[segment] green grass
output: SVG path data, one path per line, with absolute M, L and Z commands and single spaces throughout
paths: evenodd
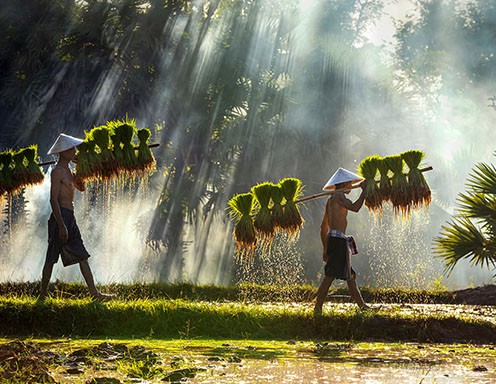
M 180 284 L 154 283 L 138 283 L 136 284 L 113 284 L 100 287 L 102 291 L 115 294 L 123 300 L 160 299 L 182 299 L 192 301 L 232 301 L 253 302 L 257 303 L 279 301 L 305 302 L 317 287 L 307 285 L 291 286 L 285 286 L 245 284 L 228 286 L 196 285 L 186 283 Z M 453 294 L 446 290 L 413 290 L 401 288 L 376 289 L 361 287 L 362 294 L 366 302 L 411 303 L 451 303 L 455 300 Z M 86 298 L 88 294 L 87 286 L 79 283 L 73 283 L 55 282 L 50 285 L 50 291 L 53 296 L 61 298 Z M 26 282 L 28 283 L 6 283 L 0 284 L 0 296 L 12 297 L 27 296 L 37 297 L 39 289 L 39 283 Z M 339 295 L 349 295 L 347 288 L 333 288 L 329 293 Z
M 122 301 L 118 300 L 102 304 L 86 299 L 61 299 L 55 298 L 40 302 L 29 296 L 0 298 L 1 336 L 85 337 L 184 339 L 205 338 L 230 339 L 273 339 L 277 340 L 300 339 L 354 340 L 375 339 L 394 341 L 401 340 L 443 342 L 450 340 L 454 337 L 458 340 L 478 342 L 496 342 L 496 324 L 452 314 L 436 315 L 420 313 L 407 314 L 397 311 L 362 312 L 353 306 L 327 306 L 322 318 L 313 319 L 312 304 L 258 303 L 199 301 L 192 301 L 180 299 L 143 299 Z
M 51 297 L 44 301 L 37 301 L 38 283 L 0 283 L 0 336 L 43 337 L 86 337 L 184 339 L 206 338 L 225 339 L 241 339 L 308 340 L 315 339 L 338 340 L 358 340 L 375 339 L 392 341 L 471 342 L 496 342 L 496 323 L 469 311 L 458 311 L 453 308 L 448 311 L 432 311 L 410 310 L 400 305 L 392 306 L 373 312 L 362 312 L 354 305 L 334 305 L 326 304 L 323 317 L 315 319 L 313 315 L 313 303 L 307 300 L 316 287 L 304 286 L 280 287 L 276 286 L 239 285 L 231 287 L 156 284 L 117 284 L 101 287 L 102 291 L 116 294 L 116 300 L 106 303 L 100 303 L 90 300 L 85 285 L 56 282 L 50 286 Z M 422 291 L 395 289 L 374 290 L 363 288 L 364 299 L 370 303 L 398 303 L 444 304 L 454 302 L 454 295 L 446 290 Z M 348 294 L 346 289 L 334 289 L 331 294 Z

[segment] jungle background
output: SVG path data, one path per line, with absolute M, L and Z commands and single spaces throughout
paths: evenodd
M 0 0 L 0 150 L 38 144 L 42 158 L 60 132 L 82 137 L 85 131 L 114 119 L 135 118 L 138 126 L 153 129 L 153 141 L 162 145 L 154 152 L 158 169 L 145 183 L 120 181 L 103 185 L 96 183 L 76 200 L 78 219 L 98 282 L 185 281 L 201 284 L 227 284 L 240 281 L 287 284 L 318 281 L 322 268 L 319 230 L 325 200 L 312 201 L 300 207 L 306 222 L 296 243 L 279 237 L 270 252 L 256 254 L 256 268 L 248 269 L 236 262 L 231 222 L 226 213 L 227 202 L 233 194 L 248 191 L 255 183 L 295 176 L 303 181 L 305 194 L 318 193 L 339 165 L 353 171 L 363 157 L 373 154 L 387 155 L 418 148 L 428 153 L 425 162 L 435 169 L 426 175 L 434 196 L 429 210 L 415 213 L 408 221 L 395 218 L 387 208 L 379 219 L 365 210 L 350 216 L 349 232 L 356 236 L 360 252 L 353 262 L 361 284 L 421 288 L 436 282 L 457 287 L 491 281 L 491 272 L 460 262 L 449 277 L 443 276 L 443 263 L 432 255 L 432 241 L 449 218 L 470 170 L 477 162 L 492 162 L 496 135 L 494 128 L 496 4 L 492 1 L 266 0 L 173 1 L 162 0 L 46 0 L 30 1 Z M 39 280 L 46 247 L 46 224 L 50 213 L 48 176 L 45 183 L 4 201 L 0 250 L 1 280 Z M 53 274 L 63 280 L 79 279 L 78 270 L 59 266 Z

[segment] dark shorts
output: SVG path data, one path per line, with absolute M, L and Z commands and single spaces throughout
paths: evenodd
M 78 226 L 73 211 L 65 208 L 61 208 L 62 217 L 68 231 L 68 241 L 64 243 L 59 238 L 58 225 L 52 212 L 48 222 L 48 247 L 46 257 L 46 262 L 56 264 L 58 261 L 60 255 L 64 266 L 72 265 L 88 259 L 90 256 L 85 247 L 84 246 Z
M 347 264 L 348 245 L 346 239 L 337 237 L 333 237 L 329 236 L 327 242 L 327 262 L 325 266 L 325 275 L 336 279 L 345 280 L 349 280 Z M 354 274 L 354 271 L 351 267 L 351 273 Z

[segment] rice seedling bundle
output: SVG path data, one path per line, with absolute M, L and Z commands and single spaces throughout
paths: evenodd
M 134 126 L 129 123 L 125 123 L 116 127 L 114 131 L 119 132 L 119 136 L 121 141 L 122 147 L 122 152 L 124 163 L 126 169 L 131 171 L 138 168 L 138 160 L 135 151 L 134 146 L 132 141 L 136 130 Z
M 76 175 L 79 181 L 83 181 L 99 178 L 103 180 L 113 178 L 123 171 L 128 172 L 128 176 L 135 176 L 136 171 L 142 171 L 150 170 L 155 164 L 155 160 L 148 144 L 151 133 L 149 129 L 145 128 L 138 130 L 136 129 L 134 120 L 121 121 L 117 120 L 109 121 L 105 125 L 94 128 L 87 132 L 83 143 L 78 146 L 78 158 L 76 168 Z M 135 134 L 139 137 L 140 143 L 137 149 L 134 144 Z M 138 148 L 139 155 L 135 154 Z
M 89 178 L 91 174 L 91 168 L 89 159 L 90 157 L 89 153 L 90 149 L 90 145 L 86 141 L 77 146 L 77 150 L 76 177 L 77 179 L 84 180 Z
M 149 139 L 151 136 L 151 131 L 146 128 L 142 128 L 137 131 L 137 135 L 139 140 L 138 153 L 137 158 L 140 170 L 146 170 L 154 167 L 155 161 L 153 154 L 149 146 Z
M 78 151 L 76 167 L 76 178 L 80 183 L 89 180 L 97 178 L 99 176 L 100 164 L 100 160 L 97 152 L 96 151 L 96 144 L 93 139 L 92 136 L 86 135 L 83 143 L 78 146 Z
M 236 220 L 235 228 L 233 233 L 235 238 L 239 254 L 250 254 L 255 248 L 257 241 L 256 231 L 252 217 L 252 211 L 254 207 L 254 199 L 252 193 L 244 193 L 235 195 L 229 200 L 228 205 L 231 217 Z
M 86 135 L 95 142 L 96 146 L 96 152 L 98 155 L 98 163 L 96 166 L 97 175 L 103 179 L 107 179 L 113 177 L 117 172 L 116 166 L 114 160 L 114 156 L 111 149 L 110 133 L 110 128 L 104 126 L 92 128 L 92 130 Z
M 271 199 L 272 191 L 274 183 L 265 182 L 257 185 L 252 188 L 252 193 L 256 200 L 257 212 L 254 218 L 254 225 L 260 235 L 263 242 L 267 245 L 271 245 L 274 235 L 274 223 L 269 206 Z
M 400 213 L 406 216 L 410 211 L 411 205 L 411 201 L 408 189 L 408 183 L 407 178 L 404 172 L 404 163 L 401 155 L 395 155 L 384 158 L 393 174 L 391 181 L 391 188 L 390 199 L 393 206 L 393 210 L 396 214 Z
M 115 127 L 111 136 L 112 145 L 113 149 L 113 153 L 115 161 L 116 167 L 120 170 L 124 170 L 125 168 L 125 164 L 124 155 L 122 147 L 121 130 L 115 129 Z
M 284 216 L 282 203 L 284 196 L 280 185 L 272 184 L 271 193 L 271 199 L 273 204 L 272 207 L 272 221 L 275 229 L 281 229 L 283 226 L 283 218 Z
M 298 208 L 295 203 L 297 198 L 302 194 L 302 181 L 296 178 L 284 178 L 279 183 L 280 187 L 286 203 L 283 206 L 283 214 L 280 226 L 282 230 L 288 234 L 290 238 L 295 238 L 299 235 L 300 229 L 303 224 L 303 219 Z
M 408 175 L 408 187 L 411 201 L 414 208 L 418 208 L 423 205 L 429 206 L 431 199 L 431 191 L 423 174 L 418 167 L 425 156 L 424 151 L 416 150 L 410 150 L 401 154 L 402 157 L 409 169 Z
M 389 168 L 387 160 L 382 158 L 377 161 L 377 166 L 379 173 L 380 177 L 379 184 L 379 192 L 383 203 L 384 202 L 389 201 L 391 192 L 391 181 L 389 177 Z
M 6 150 L 0 153 L 0 195 L 4 193 L 14 193 L 19 190 L 30 185 L 41 183 L 44 179 L 44 175 L 40 167 L 36 162 L 37 154 L 37 148 L 36 144 L 28 147 L 22 148 L 17 151 L 10 150 Z
M 27 184 L 28 178 L 28 174 L 27 163 L 25 163 L 25 156 L 23 150 L 18 151 L 13 153 L 12 158 L 14 167 L 11 173 L 12 183 L 12 187 L 13 191 L 19 190 L 23 186 Z
M 41 168 L 36 161 L 38 157 L 38 149 L 37 145 L 32 145 L 24 149 L 24 154 L 27 161 L 28 176 L 27 183 L 29 185 L 33 185 L 41 183 L 44 179 L 44 175 Z
M 13 170 L 12 161 L 12 154 L 13 154 L 11 150 L 7 150 L 0 153 L 0 170 L 1 168 L 0 177 L 0 194 L 6 193 L 10 193 L 14 184 L 12 177 L 12 168 Z
M 372 212 L 377 213 L 382 209 L 382 203 L 383 199 L 378 186 L 376 182 L 376 177 L 378 170 L 378 163 L 382 160 L 380 156 L 375 155 L 364 158 L 359 165 L 358 170 L 360 175 L 366 179 L 367 183 L 364 191 L 365 195 L 365 204 Z

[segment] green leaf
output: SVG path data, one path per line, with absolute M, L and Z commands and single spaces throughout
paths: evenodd
M 459 204 L 459 213 L 464 215 L 466 217 L 475 219 L 496 221 L 496 196 L 492 195 L 488 195 L 481 193 L 468 193 L 466 194 L 460 193 L 457 200 Z
M 496 168 L 494 165 L 482 163 L 476 165 L 473 171 L 469 176 L 467 181 L 467 185 L 475 191 L 481 193 L 496 194 Z
M 447 225 L 442 227 L 441 235 L 434 240 L 434 252 L 437 257 L 444 259 L 447 273 L 450 273 L 458 261 L 462 259 L 469 259 L 472 264 L 480 266 L 494 267 L 496 263 L 496 259 L 494 253 L 496 240 L 491 233 L 489 237 L 484 233 L 475 225 L 473 221 L 465 217 L 460 217 L 455 219 Z

